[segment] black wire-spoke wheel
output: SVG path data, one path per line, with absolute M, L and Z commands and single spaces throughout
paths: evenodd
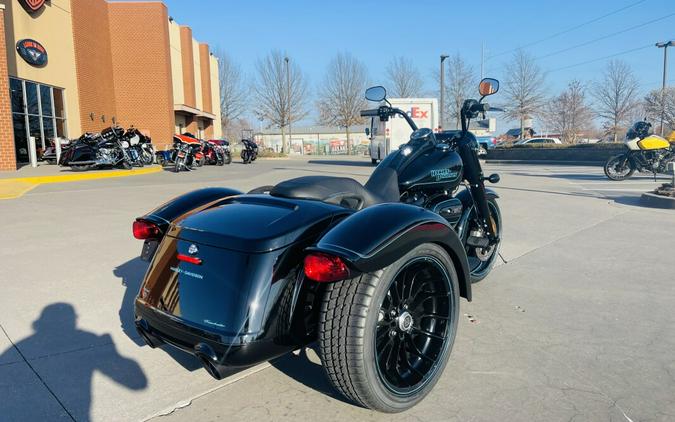
M 443 248 L 434 244 L 422 244 L 388 267 L 375 273 L 364 274 L 356 278 L 328 285 L 321 311 L 319 336 L 322 361 L 332 384 L 349 399 L 365 407 L 385 412 L 400 412 L 414 406 L 428 394 L 438 380 L 447 362 L 456 334 L 459 305 L 458 277 L 451 259 Z
M 424 386 L 433 376 L 446 345 L 451 306 L 449 302 L 449 277 L 440 262 L 432 257 L 420 257 L 412 260 L 404 266 L 394 278 L 379 310 L 375 344 L 378 371 L 389 389 L 396 394 L 408 394 Z

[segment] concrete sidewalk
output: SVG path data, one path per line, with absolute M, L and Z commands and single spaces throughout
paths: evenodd
M 473 303 L 462 302 L 458 335 L 448 368 L 433 393 L 417 407 L 401 415 L 380 415 L 348 404 L 329 387 L 315 352 L 287 357 L 221 381 L 214 381 L 192 357 L 168 348 L 152 350 L 143 345 L 133 329 L 133 301 L 146 267 L 138 258 L 141 244 L 130 236 L 133 219 L 175 195 L 203 186 L 229 186 L 245 190 L 291 177 L 310 174 L 343 175 L 365 181 L 373 168 L 363 160 L 288 160 L 205 168 L 182 174 L 164 172 L 128 178 L 41 185 L 18 199 L 0 202 L 3 239 L 0 250 L 2 296 L 0 302 L 0 420 L 144 420 L 162 414 L 177 420 L 284 420 L 317 417 L 327 420 L 670 420 L 675 419 L 675 294 L 669 257 L 675 247 L 675 213 L 632 206 L 640 194 L 629 189 L 647 189 L 651 181 L 640 179 L 611 187 L 628 191 L 607 191 L 599 169 L 545 166 L 487 166 L 486 172 L 500 171 L 502 182 L 497 185 L 504 222 L 503 264 L 475 288 Z

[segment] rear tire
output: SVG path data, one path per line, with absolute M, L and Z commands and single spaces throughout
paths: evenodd
M 626 156 L 624 154 L 615 156 L 608 159 L 604 166 L 604 172 L 607 178 L 614 181 L 621 181 L 626 179 L 632 176 L 635 171 L 631 166 L 630 162 Z M 624 159 L 624 164 L 619 162 Z M 616 168 L 620 166 L 622 168 Z M 626 168 L 629 170 L 626 172 Z
M 459 300 L 458 277 L 452 261 L 444 249 L 435 244 L 427 243 L 417 247 L 385 269 L 328 285 L 321 307 L 319 329 L 319 339 L 322 363 L 333 386 L 346 397 L 359 405 L 382 412 L 394 413 L 404 411 L 419 403 L 431 390 L 442 374 L 454 342 L 458 322 Z
M 371 158 L 371 164 L 376 165 L 378 160 L 374 158 Z
M 71 165 L 70 167 L 72 171 L 76 172 L 80 172 L 89 170 L 90 169 L 90 165 Z
M 228 165 L 231 164 L 232 160 L 231 154 L 225 154 L 224 161 L 224 163 Z

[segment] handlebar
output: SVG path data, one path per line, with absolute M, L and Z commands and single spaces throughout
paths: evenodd
M 370 109 L 366 110 L 361 110 L 360 112 L 360 116 L 363 117 L 375 117 L 379 115 L 378 109 Z

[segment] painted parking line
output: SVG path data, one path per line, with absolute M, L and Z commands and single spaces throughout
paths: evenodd
M 38 186 L 44 184 L 66 183 L 73 182 L 103 179 L 143 175 L 161 172 L 162 168 L 158 166 L 145 168 L 128 170 L 122 170 L 82 173 L 59 175 L 41 176 L 6 179 L 0 179 L 0 200 L 5 199 L 16 199 Z

